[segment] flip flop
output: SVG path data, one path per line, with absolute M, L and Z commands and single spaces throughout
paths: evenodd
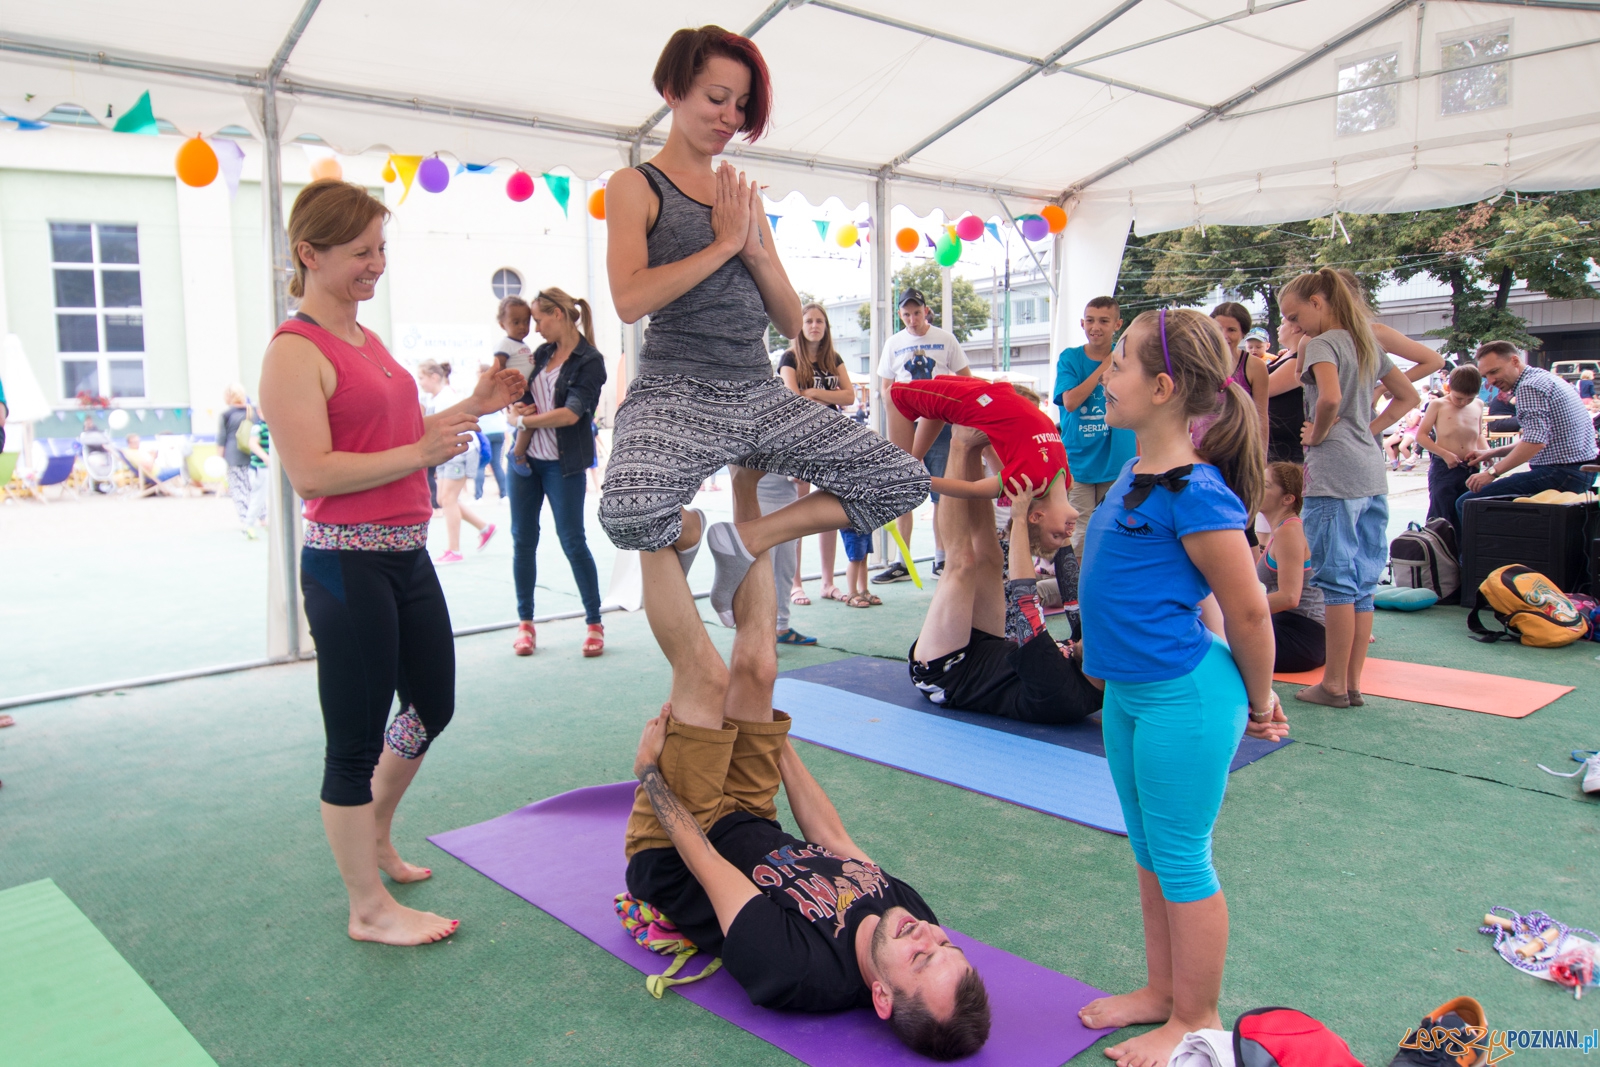
M 818 644 L 816 638 L 801 634 L 791 628 L 778 633 L 776 640 L 779 645 L 790 645 L 805 646 Z
M 850 597 L 836 586 L 825 589 L 822 593 L 823 598 L 849 604 Z
M 793 589 L 790 594 L 791 604 L 799 606 L 809 606 L 812 602 L 808 594 L 802 589 Z

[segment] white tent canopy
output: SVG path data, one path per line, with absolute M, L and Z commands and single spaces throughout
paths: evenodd
M 1449 206 L 1512 190 L 1557 190 L 1600 186 L 1599 0 L 987 0 L 690 0 L 515 5 L 417 0 L 156 0 L 53 0 L 10 4 L 0 14 L 0 112 L 27 121 L 70 103 L 96 117 L 122 113 L 148 88 L 157 114 L 188 134 L 244 125 L 263 139 L 266 186 L 281 189 L 278 144 L 308 135 L 349 154 L 382 147 L 403 154 L 447 153 L 470 164 L 509 160 L 533 174 L 562 168 L 588 180 L 649 155 L 671 122 L 649 80 L 660 47 L 676 28 L 713 23 L 754 36 L 772 68 L 775 104 L 771 133 L 756 145 L 732 145 L 776 200 L 796 190 L 811 200 L 869 201 L 879 229 L 896 201 L 918 213 L 1011 215 L 1057 201 L 1072 215 L 1057 250 L 1057 338 L 1073 338 L 1085 299 L 1112 290 L 1130 221 L 1143 233 L 1191 225 L 1286 222 L 1346 211 L 1394 211 Z M 298 510 L 285 479 L 275 487 L 269 651 L 275 656 L 297 656 L 301 637 L 294 581 Z M 265 195 L 277 317 L 287 312 L 282 197 Z M 889 242 L 873 241 L 873 333 L 875 351 L 889 329 Z
M 189 133 L 240 124 L 262 133 L 261 92 L 276 73 L 283 140 L 309 133 L 348 153 L 379 147 L 407 153 L 446 152 L 471 163 L 508 159 L 535 173 L 562 166 L 587 179 L 627 163 L 635 142 L 647 153 L 667 127 L 648 77 L 661 44 L 676 27 L 709 22 L 752 32 L 770 63 L 776 88 L 773 131 L 759 144 L 741 149 L 777 198 L 796 188 L 812 199 L 872 200 L 881 174 L 891 199 L 918 211 L 1000 213 L 997 194 L 1018 212 L 1053 199 L 1077 208 L 1126 204 L 1142 233 L 1185 225 L 1297 220 L 1341 210 L 1402 210 L 1465 202 L 1503 190 L 1587 187 L 1600 175 L 1600 113 L 1596 113 L 1600 4 L 1571 0 L 1088 0 L 1072 3 L 859 0 L 718 0 L 673 4 L 624 0 L 588 5 L 258 0 L 250 4 L 171 0 L 144 7 L 105 0 L 57 0 L 48 4 L 11 4 L 0 18 L 0 111 L 29 120 L 64 102 L 118 115 L 148 87 L 159 115 Z M 1499 81 L 1497 106 L 1443 113 L 1445 87 Z M 1378 111 L 1381 122 L 1339 134 L 1340 104 Z

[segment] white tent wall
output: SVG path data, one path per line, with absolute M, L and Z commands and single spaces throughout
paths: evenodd
M 1081 319 L 1088 300 L 1114 293 L 1124 248 L 1132 217 L 1132 208 L 1124 201 L 1094 201 L 1077 208 L 1063 236 L 1057 297 L 1053 304 L 1055 349 L 1085 344 L 1086 339 L 1081 326 Z M 1045 382 L 1046 388 L 1053 389 L 1053 382 Z

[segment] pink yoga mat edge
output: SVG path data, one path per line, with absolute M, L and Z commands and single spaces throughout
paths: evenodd
M 584 788 L 552 797 L 491 820 L 429 838 L 438 847 L 571 928 L 641 973 L 659 973 L 667 961 L 638 947 L 619 924 L 611 900 L 624 889 L 623 831 L 635 788 L 632 782 Z M 1057 1067 L 1108 1032 L 1085 1029 L 1075 1016 L 1077 1008 L 1103 993 L 1076 980 L 952 930 L 949 934 L 967 952 L 988 986 L 994 1020 L 990 1040 L 979 1054 L 961 1062 L 977 1067 Z M 885 1025 L 867 1010 L 824 1015 L 781 1012 L 754 1007 L 730 975 L 722 971 L 700 983 L 674 988 L 668 995 L 680 995 L 814 1067 L 872 1067 L 929 1063 L 900 1044 Z M 654 1003 L 641 981 L 629 981 L 616 990 L 618 1011 L 647 1012 Z M 685 966 L 692 974 L 703 964 L 695 958 Z

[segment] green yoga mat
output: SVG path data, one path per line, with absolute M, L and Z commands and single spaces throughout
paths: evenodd
M 0 1034 L 4 1035 L 3 1061 L 10 1067 L 216 1067 L 215 1062 L 93 924 L 51 880 L 45 879 L 0 892 Z

